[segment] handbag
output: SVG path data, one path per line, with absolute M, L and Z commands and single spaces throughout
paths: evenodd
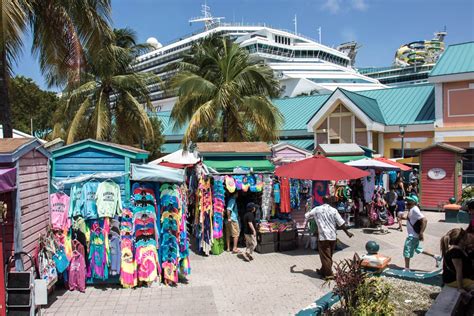
M 69 261 L 67 257 L 63 247 L 62 247 L 58 249 L 57 249 L 56 253 L 53 256 L 53 260 L 56 266 L 56 269 L 58 273 L 60 273 L 64 272 L 67 268 L 69 264 Z

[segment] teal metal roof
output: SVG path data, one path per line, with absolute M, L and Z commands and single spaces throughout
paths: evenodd
M 289 98 L 273 99 L 272 102 L 281 112 L 285 120 L 282 130 L 306 130 L 306 122 L 321 108 L 325 101 L 330 97 L 329 93 L 324 95 L 304 96 Z
M 350 91 L 340 88 L 338 89 L 345 95 L 355 104 L 368 116 L 374 121 L 380 123 L 385 124 L 385 121 L 377 101 L 370 97 L 365 96 L 361 94 Z
M 375 90 L 360 91 L 352 94 L 358 94 L 376 100 L 384 119 L 386 125 L 419 124 L 424 124 L 433 122 L 435 117 L 434 94 L 434 89 L 433 85 L 427 84 L 425 85 L 417 85 L 391 88 Z
M 433 69 L 429 75 L 430 77 L 448 75 L 453 74 L 470 72 L 474 72 L 474 42 L 467 42 L 448 46 L 446 50 L 442 55 Z
M 311 151 L 314 149 L 314 140 L 312 139 L 293 139 L 289 140 L 285 139 L 281 139 L 280 142 L 290 144 L 299 148 Z

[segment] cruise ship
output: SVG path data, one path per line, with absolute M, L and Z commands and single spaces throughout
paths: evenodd
M 403 45 L 396 51 L 394 59 L 393 65 L 388 67 L 370 67 L 357 69 L 360 73 L 367 76 L 378 80 L 383 84 L 390 86 L 401 86 L 413 84 L 423 84 L 428 82 L 428 75 L 445 49 L 444 39 L 447 34 L 446 30 L 440 32 L 436 32 L 433 39 L 429 40 L 415 41 Z
M 281 84 L 282 92 L 282 97 L 292 97 L 302 95 L 324 94 L 332 92 L 338 87 L 353 91 L 370 90 L 386 87 L 377 80 L 360 74 L 353 68 L 356 46 L 342 45 L 340 50 L 328 47 L 315 40 L 291 31 L 274 28 L 264 24 L 256 25 L 245 25 L 241 23 L 224 23 L 222 17 L 213 17 L 208 6 L 203 4 L 201 17 L 191 19 L 189 23 L 203 22 L 206 26 L 198 32 L 181 38 L 166 45 L 162 45 L 156 38 L 150 38 L 146 41 L 153 46 L 153 50 L 137 58 L 133 66 L 135 70 L 145 72 L 152 72 L 158 75 L 164 82 L 175 74 L 167 66 L 180 60 L 191 49 L 192 45 L 206 37 L 215 34 L 229 37 L 243 48 L 247 49 L 251 56 L 262 60 L 272 68 Z M 176 101 L 176 97 L 162 90 L 162 86 L 156 85 L 151 88 L 151 99 L 158 112 L 170 111 Z

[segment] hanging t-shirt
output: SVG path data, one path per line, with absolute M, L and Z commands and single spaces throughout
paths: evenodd
M 375 185 L 375 171 L 376 170 L 372 169 L 365 170 L 370 173 L 370 175 L 366 177 L 362 178 L 363 189 L 364 193 L 364 199 L 367 203 L 371 201 L 372 201 L 374 195 Z
M 275 183 L 273 186 L 274 198 L 274 202 L 278 204 L 280 203 L 280 185 L 279 183 Z
M 82 185 L 78 184 L 74 184 L 71 188 L 70 193 L 70 202 L 69 213 L 69 217 L 83 216 L 81 209 Z
M 64 193 L 55 193 L 50 195 L 51 215 L 51 220 L 52 228 L 55 229 L 62 230 L 66 228 L 69 228 L 70 224 L 69 217 L 69 212 L 70 200 L 69 196 Z
M 105 181 L 99 184 L 96 194 L 97 204 L 97 211 L 99 217 L 113 217 L 116 215 L 121 215 L 122 211 L 121 202 L 121 197 L 120 186 L 114 182 L 110 181 Z
M 85 219 L 98 219 L 96 199 L 96 194 L 99 183 L 96 181 L 89 181 L 84 184 L 82 188 L 81 201 L 81 206 L 82 214 Z

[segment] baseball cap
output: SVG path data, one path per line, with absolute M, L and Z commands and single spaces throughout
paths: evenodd
M 420 203 L 419 202 L 419 198 L 415 195 L 411 195 L 406 198 L 407 202 L 412 202 L 416 204 Z

